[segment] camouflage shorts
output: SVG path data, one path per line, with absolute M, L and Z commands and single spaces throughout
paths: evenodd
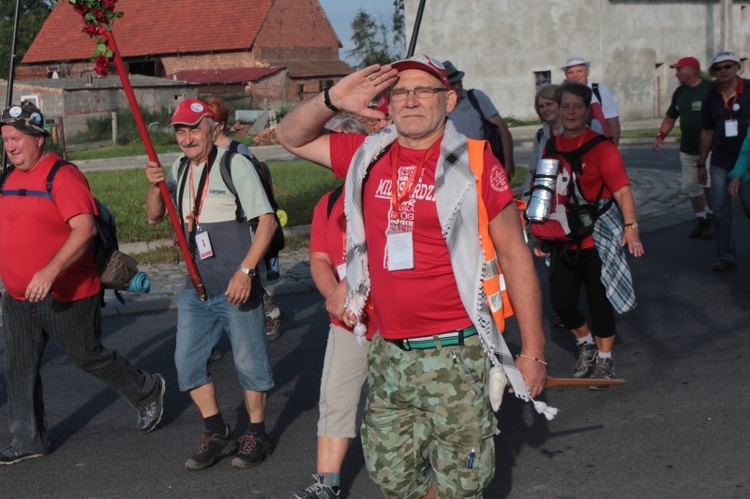
M 463 498 L 480 498 L 493 477 L 495 468 L 494 435 L 496 431 L 496 423 L 488 401 L 486 384 L 489 366 L 477 336 L 466 338 L 466 345 L 420 350 L 405 351 L 376 335 L 367 354 L 369 365 L 367 407 L 361 433 L 367 467 L 371 477 L 388 498 L 420 498 L 435 484 L 438 497 Z M 470 454 L 474 455 L 470 468 Z

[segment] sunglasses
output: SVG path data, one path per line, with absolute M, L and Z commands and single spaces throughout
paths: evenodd
M 713 71 L 725 71 L 730 69 L 734 67 L 736 65 L 732 63 L 731 64 L 727 64 L 719 66 L 720 65 L 716 65 L 712 67 Z

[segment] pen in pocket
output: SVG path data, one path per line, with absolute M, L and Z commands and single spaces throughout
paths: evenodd
M 467 467 L 470 469 L 474 467 L 473 466 L 475 455 L 475 448 L 472 448 L 470 453 L 469 456 Z

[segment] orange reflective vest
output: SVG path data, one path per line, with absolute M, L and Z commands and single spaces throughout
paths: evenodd
M 482 273 L 482 284 L 490 311 L 500 332 L 504 331 L 505 319 L 514 314 L 507 291 L 505 280 L 499 265 L 493 243 L 489 233 L 489 221 L 486 209 L 482 196 L 482 187 L 484 168 L 484 150 L 489 147 L 487 141 L 467 139 L 470 169 L 475 176 L 478 196 L 478 219 L 479 235 L 484 258 Z M 513 199 L 521 213 L 522 226 L 523 224 L 523 209 L 525 209 L 526 203 L 517 199 Z

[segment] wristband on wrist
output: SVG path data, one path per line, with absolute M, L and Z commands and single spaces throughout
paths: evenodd
M 637 222 L 635 223 L 628 223 L 624 225 L 624 228 L 627 229 L 635 231 L 635 232 L 639 232 L 639 227 Z
M 697 168 L 705 168 L 706 166 L 706 164 L 704 163 L 697 163 Z
M 324 90 L 324 104 L 332 111 L 337 113 L 340 112 L 340 109 L 334 106 L 331 101 L 330 99 L 330 95 L 329 93 L 330 87 L 329 87 Z
M 666 134 L 660 131 L 657 135 L 657 139 L 664 139 L 666 136 Z
M 545 366 L 549 366 L 547 362 L 535 357 L 533 357 L 523 354 L 517 354 L 515 358 L 517 359 L 519 358 L 523 358 L 537 362 Z

